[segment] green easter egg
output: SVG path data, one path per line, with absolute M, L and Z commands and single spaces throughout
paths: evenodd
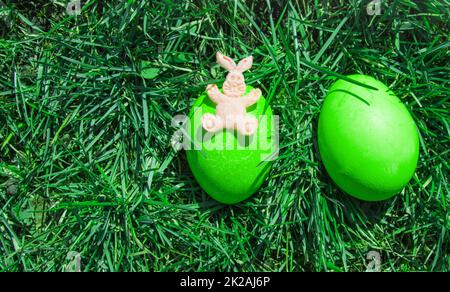
M 351 79 L 378 89 L 374 90 L 363 87 L 341 79 L 335 82 L 328 91 L 319 117 L 318 134 L 318 142 L 320 154 L 325 167 L 330 176 L 339 187 L 347 193 L 357 198 L 368 201 L 379 201 L 387 199 L 398 193 L 406 185 L 413 175 L 417 164 L 419 152 L 419 140 L 417 128 L 409 112 L 403 104 L 387 86 L 371 77 L 363 75 L 349 75 Z
M 216 114 L 216 106 L 204 92 L 195 102 L 189 114 L 187 125 L 190 141 L 190 149 L 186 149 L 187 160 L 195 178 L 206 193 L 219 202 L 226 204 L 234 204 L 246 199 L 256 192 L 262 184 L 269 173 L 272 163 L 271 158 L 277 149 L 274 144 L 275 140 L 272 134 L 274 123 L 272 111 L 265 98 L 261 96 L 258 102 L 247 109 L 247 113 L 257 117 L 259 124 L 257 130 L 252 136 L 243 136 L 232 130 L 223 130 L 213 134 L 204 130 L 201 124 L 201 116 L 206 113 Z M 247 86 L 247 94 L 253 87 Z

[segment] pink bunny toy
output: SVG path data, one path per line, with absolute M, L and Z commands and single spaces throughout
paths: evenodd
M 251 68 L 253 61 L 253 56 L 242 59 L 237 66 L 232 59 L 217 51 L 216 58 L 218 64 L 229 72 L 223 85 L 223 95 L 219 90 L 217 85 L 212 84 L 208 85 L 206 89 L 208 95 L 213 102 L 217 104 L 216 109 L 216 115 L 208 113 L 202 116 L 202 125 L 205 130 L 209 132 L 215 132 L 224 128 L 229 129 L 237 129 L 238 132 L 244 135 L 253 135 L 258 126 L 258 120 L 253 116 L 246 114 L 246 108 L 254 104 L 259 100 L 261 93 L 261 89 L 252 89 L 247 95 L 243 96 L 246 90 L 246 86 L 243 74 L 243 72 Z

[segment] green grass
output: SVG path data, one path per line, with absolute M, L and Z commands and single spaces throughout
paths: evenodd
M 68 1 L 13 1 L 0 1 L 0 72 L 0 271 L 63 271 L 69 263 L 67 255 L 72 251 L 81 253 L 81 269 L 92 271 L 364 271 L 369 262 L 365 256 L 372 250 L 381 253 L 383 271 L 450 271 L 449 118 L 449 36 L 450 2 L 446 0 L 426 1 L 383 1 L 381 15 L 367 16 L 364 1 L 193 1 L 108 1 L 92 0 L 83 2 L 83 10 L 79 16 L 67 16 L 65 6 Z M 251 198 L 235 206 L 226 206 L 215 202 L 202 191 L 189 170 L 184 152 L 174 152 L 169 139 L 176 130 L 170 124 L 173 114 L 187 114 L 192 103 L 209 82 L 221 82 L 226 74 L 215 65 L 214 53 L 219 50 L 238 59 L 253 53 L 255 65 L 246 76 L 249 84 L 261 88 L 280 120 L 281 153 L 263 187 Z M 347 196 L 335 186 L 326 173 L 318 155 L 316 136 L 318 114 L 327 90 L 335 78 L 352 73 L 368 74 L 387 84 L 402 100 L 414 118 L 420 133 L 420 159 L 415 176 L 398 196 L 382 203 L 365 203 Z

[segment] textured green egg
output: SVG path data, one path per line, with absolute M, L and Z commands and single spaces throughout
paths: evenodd
M 341 79 L 335 82 L 329 89 L 320 114 L 318 129 L 318 143 L 321 158 L 327 171 L 336 184 L 343 190 L 354 197 L 368 201 L 378 201 L 388 199 L 400 191 L 406 185 L 413 175 L 417 164 L 419 153 L 419 140 L 417 128 L 409 112 L 403 104 L 387 86 L 371 77 L 363 75 L 349 75 L 351 79 L 378 89 L 374 90 L 363 87 Z
M 268 159 L 273 153 L 275 148 L 273 143 L 272 132 L 274 126 L 272 110 L 266 101 L 262 96 L 257 103 L 247 109 L 247 113 L 255 116 L 259 121 L 259 125 L 255 134 L 249 137 L 238 135 L 236 131 L 228 130 L 219 131 L 213 135 L 205 131 L 201 125 L 201 116 L 206 113 L 215 114 L 215 105 L 204 92 L 195 102 L 190 112 L 187 127 L 191 142 L 191 150 L 186 150 L 188 164 L 200 186 L 214 199 L 225 204 L 235 204 L 248 198 L 257 191 L 269 173 L 272 162 Z M 247 93 L 253 88 L 247 85 Z

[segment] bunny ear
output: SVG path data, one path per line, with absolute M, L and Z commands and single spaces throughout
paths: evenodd
M 253 63 L 253 58 L 254 57 L 250 56 L 243 59 L 238 63 L 237 68 L 238 71 L 243 72 L 251 68 Z
M 217 52 L 216 56 L 217 62 L 219 65 L 228 71 L 231 71 L 236 69 L 236 65 L 234 61 L 230 58 L 224 55 L 220 52 Z

